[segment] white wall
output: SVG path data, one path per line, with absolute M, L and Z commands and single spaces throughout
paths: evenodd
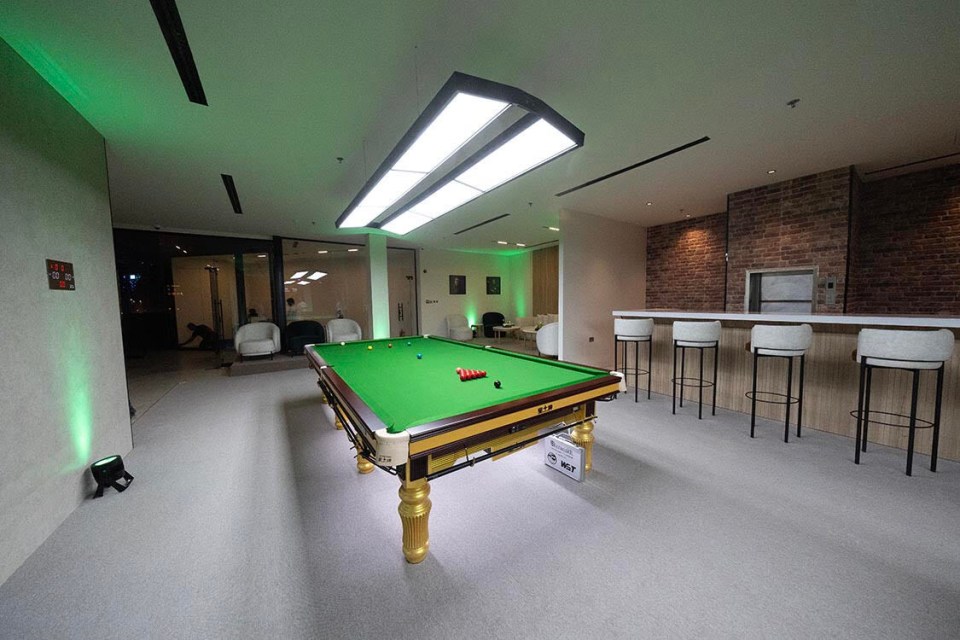
M 5 581 L 94 488 L 87 468 L 92 461 L 110 454 L 127 454 L 132 446 L 122 351 L 119 310 L 103 138 L 0 39 L 0 263 L 0 297 L 6 309 L 0 316 L 0 583 Z M 76 291 L 48 290 L 45 261 L 48 257 L 74 263 Z
M 605 368 L 613 367 L 613 309 L 644 308 L 646 281 L 646 230 L 642 227 L 582 213 L 560 210 L 560 292 L 561 334 L 560 359 Z
M 484 312 L 501 312 L 508 320 L 532 313 L 532 264 L 529 252 L 511 255 L 461 252 L 431 249 L 421 249 L 420 254 L 420 297 L 421 331 L 426 334 L 446 335 L 445 317 L 449 314 L 462 313 L 472 323 L 479 323 Z M 449 279 L 449 275 L 466 275 L 467 295 L 449 295 Z M 501 295 L 486 295 L 486 276 L 501 276 Z

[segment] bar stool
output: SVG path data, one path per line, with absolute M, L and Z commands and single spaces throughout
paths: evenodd
M 672 413 L 676 414 L 677 387 L 680 386 L 680 407 L 683 407 L 684 387 L 689 386 L 699 387 L 699 406 L 698 419 L 702 419 L 703 395 L 703 389 L 707 386 L 713 386 L 713 398 L 712 415 L 716 412 L 718 348 L 721 331 L 721 323 L 717 321 L 704 322 L 688 321 L 678 321 L 673 323 L 673 375 L 671 379 L 673 395 L 673 406 Z M 699 378 L 686 378 L 685 373 L 685 353 L 688 348 L 697 349 L 699 353 Z M 704 352 L 708 349 L 713 349 L 713 381 L 703 379 L 703 370 Z M 678 348 L 680 352 L 681 367 L 680 378 L 677 377 L 677 360 Z
M 751 340 L 746 346 L 753 355 L 752 391 L 745 394 L 751 401 L 751 423 L 750 438 L 755 437 L 756 412 L 757 402 L 787 405 L 784 427 L 784 442 L 789 442 L 789 424 L 792 404 L 797 404 L 797 437 L 801 436 L 804 377 L 805 354 L 812 341 L 812 327 L 807 324 L 789 326 L 779 325 L 755 325 L 751 331 Z M 783 358 L 787 360 L 787 386 L 785 394 L 769 391 L 757 391 L 758 363 L 761 357 Z M 793 397 L 793 362 L 795 357 L 799 357 L 800 366 L 798 395 Z M 783 399 L 762 399 L 757 395 L 770 396 Z
M 951 357 L 954 346 L 954 336 L 949 330 L 925 331 L 863 329 L 859 332 L 856 359 L 860 364 L 860 378 L 857 410 L 850 412 L 857 420 L 855 463 L 859 465 L 861 451 L 866 452 L 869 423 L 874 423 L 889 426 L 909 428 L 906 475 L 911 476 L 916 428 L 933 428 L 933 435 L 930 470 L 936 472 L 943 389 L 944 365 Z M 908 418 L 909 424 L 871 420 L 871 383 L 874 369 L 896 369 L 912 371 L 912 387 L 910 415 L 881 411 L 872 412 L 893 418 Z M 934 416 L 933 421 L 917 418 L 920 375 L 921 370 L 936 370 L 937 376 Z
M 630 319 L 616 318 L 614 322 L 615 342 L 615 365 L 614 370 L 620 370 L 618 363 L 618 352 L 621 346 L 623 359 L 622 370 L 625 381 L 628 371 L 634 373 L 635 402 L 638 402 L 638 379 L 640 375 L 646 375 L 648 379 L 648 400 L 651 396 L 652 340 L 654 325 L 653 319 Z M 640 368 L 640 342 L 646 342 L 648 346 L 648 369 Z M 627 347 L 628 343 L 634 343 L 635 359 L 635 366 L 628 369 L 628 354 Z

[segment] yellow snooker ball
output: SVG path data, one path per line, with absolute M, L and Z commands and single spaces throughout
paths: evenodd
M 373 346 L 372 345 L 368 345 L 368 350 L 373 350 Z

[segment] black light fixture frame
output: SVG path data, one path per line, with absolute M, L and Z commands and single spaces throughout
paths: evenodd
M 521 108 L 529 112 L 483 147 L 459 164 L 402 208 L 379 223 L 372 222 L 365 226 L 369 228 L 378 228 L 392 220 L 448 183 L 451 179 L 477 163 L 522 130 L 542 118 L 574 142 L 575 146 L 549 160 L 552 160 L 583 146 L 586 134 L 540 99 L 518 88 L 458 72 L 454 72 L 391 151 L 334 223 L 338 229 L 356 206 L 374 187 L 458 93 L 465 93 L 504 102 Z M 524 172 L 508 180 L 505 184 L 528 173 Z

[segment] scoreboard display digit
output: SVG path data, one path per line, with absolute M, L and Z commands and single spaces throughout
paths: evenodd
M 73 267 L 72 263 L 55 260 L 46 259 L 48 283 L 49 289 L 62 290 L 66 290 L 70 291 L 75 290 L 75 281 Z

